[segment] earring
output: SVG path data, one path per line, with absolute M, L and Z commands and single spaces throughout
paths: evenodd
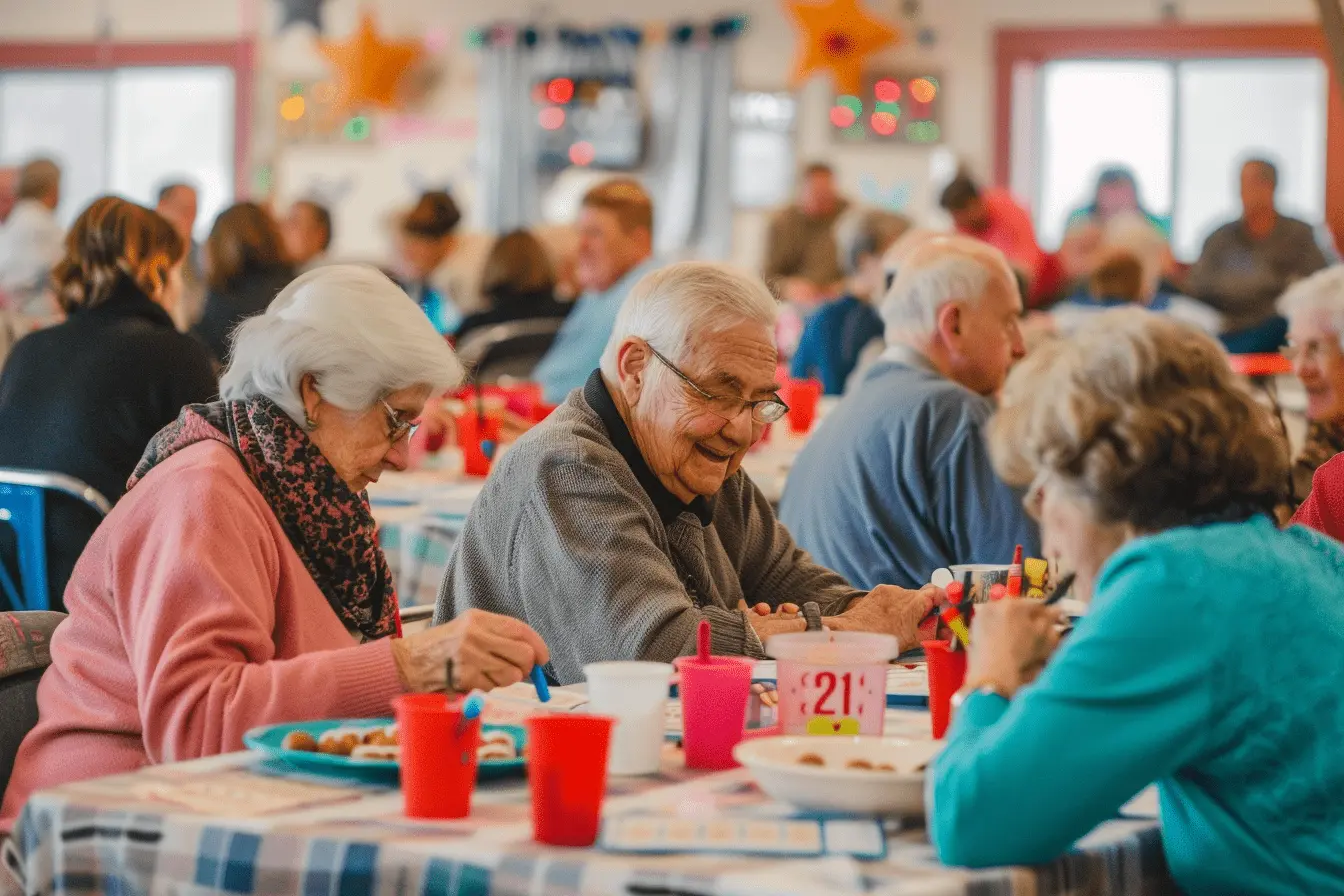
M 317 422 L 313 420 L 309 414 L 305 409 L 304 418 L 304 423 L 303 427 L 306 432 L 313 432 L 317 427 Z

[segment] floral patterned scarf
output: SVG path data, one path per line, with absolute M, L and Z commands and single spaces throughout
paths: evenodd
M 296 422 L 266 398 L 256 398 L 246 401 L 227 401 L 186 406 L 177 420 L 154 436 L 127 484 L 131 489 L 155 466 L 190 445 L 209 440 L 225 443 L 236 451 L 248 475 L 275 514 L 295 551 L 346 628 L 373 639 L 400 633 L 398 605 L 389 566 L 377 542 L 376 526 L 365 494 L 352 491 Z

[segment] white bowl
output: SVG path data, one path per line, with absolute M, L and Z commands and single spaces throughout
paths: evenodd
M 924 767 L 942 749 L 942 743 L 893 737 L 825 737 L 777 736 L 744 741 L 734 749 L 734 759 L 751 771 L 761 789 L 773 798 L 804 810 L 873 815 L 919 816 L 923 814 Z M 894 771 L 846 768 L 854 759 L 894 766 Z M 809 753 L 824 759 L 824 766 L 800 764 L 799 758 Z

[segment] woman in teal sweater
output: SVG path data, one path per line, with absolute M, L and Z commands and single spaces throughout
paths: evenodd
M 1040 517 L 1047 554 L 1075 571 L 1078 596 L 1091 600 L 1090 610 L 1056 652 L 1055 612 L 1032 601 L 1003 601 L 977 610 L 968 673 L 948 743 L 929 774 L 930 835 L 943 862 L 971 866 L 1040 863 L 1059 855 L 1151 782 L 1158 785 L 1165 852 L 1175 881 L 1188 893 L 1324 893 L 1344 889 L 1344 701 L 1339 694 L 1344 638 L 1344 546 L 1299 526 L 1280 532 L 1270 518 L 1287 482 L 1287 452 L 1269 415 L 1233 378 L 1215 341 L 1176 321 L 1130 309 L 1101 314 L 1071 340 L 1033 354 L 1010 377 L 990 434 L 996 468 L 1009 484 L 1028 485 L 1027 504 Z

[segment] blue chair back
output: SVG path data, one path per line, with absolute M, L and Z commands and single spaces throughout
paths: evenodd
M 14 610 L 50 610 L 48 590 L 45 499 L 47 491 L 55 491 L 75 497 L 105 516 L 110 510 L 110 504 L 99 492 L 74 477 L 41 471 L 0 468 L 0 522 L 8 523 L 15 531 L 18 554 L 19 584 L 15 583 L 4 566 L 0 563 L 0 589 Z

